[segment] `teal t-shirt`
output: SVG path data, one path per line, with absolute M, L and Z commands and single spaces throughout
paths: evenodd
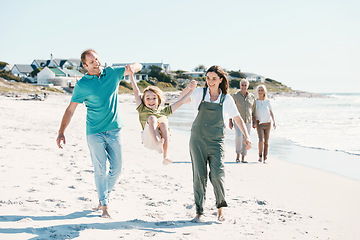
M 108 131 L 119 128 L 123 126 L 123 122 L 119 113 L 118 106 L 118 87 L 120 82 L 124 77 L 125 68 L 123 67 L 111 68 L 113 67 L 106 67 L 102 72 L 98 78 L 96 75 L 85 75 L 76 83 L 71 100 L 71 102 L 84 103 L 87 108 L 86 125 L 86 134 L 88 135 Z

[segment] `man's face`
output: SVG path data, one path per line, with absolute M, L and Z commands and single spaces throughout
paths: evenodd
M 240 89 L 243 93 L 247 92 L 249 86 L 247 82 L 245 81 L 241 81 L 240 84 Z
M 97 75 L 101 73 L 101 64 L 96 53 L 92 52 L 90 52 L 85 56 L 85 60 L 86 64 L 84 66 L 86 70 L 87 68 L 89 76 L 90 75 Z

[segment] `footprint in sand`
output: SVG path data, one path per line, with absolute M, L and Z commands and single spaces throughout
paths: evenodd
M 192 209 L 194 205 L 192 204 L 184 204 L 183 206 L 187 209 Z
M 152 232 L 151 232 L 147 231 L 149 232 L 145 232 L 144 237 L 152 237 L 156 236 L 156 233 Z
M 78 200 L 85 201 L 93 201 L 91 199 L 84 197 L 79 197 Z

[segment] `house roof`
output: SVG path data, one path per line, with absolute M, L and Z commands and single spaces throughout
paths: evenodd
M 164 67 L 164 64 L 162 63 L 141 63 L 144 67 L 145 68 L 149 68 L 153 65 L 163 68 L 161 67 Z
M 36 59 L 33 60 L 41 67 L 43 67 L 48 66 L 48 65 L 50 62 L 50 60 Z
M 201 75 L 201 74 L 205 75 L 207 73 L 204 71 L 199 72 L 201 71 L 186 71 L 182 73 L 185 74 L 197 74 Z
M 81 60 L 80 59 L 70 58 L 66 60 L 72 64 L 72 65 L 81 66 L 83 66 L 81 64 Z
M 83 76 L 83 74 L 81 72 L 77 71 L 78 70 L 64 68 L 64 69 L 61 70 L 70 76 L 74 77 L 77 76 Z
M 65 63 L 68 62 L 72 65 L 75 66 L 80 66 L 81 62 L 81 60 L 80 59 L 76 59 L 73 58 L 69 59 L 53 59 L 53 60 L 58 66 L 62 68 Z
M 53 59 L 54 62 L 60 67 L 62 67 L 67 60 L 65 59 Z
M 61 70 L 58 68 L 51 68 L 53 67 L 49 68 L 52 72 L 54 72 L 56 77 L 62 77 L 60 76 L 66 77 L 66 73 Z
M 16 67 L 19 71 L 21 73 L 31 73 L 34 69 L 35 71 L 35 67 L 33 65 L 25 64 L 15 64 L 14 67 Z
M 73 58 L 67 59 L 63 59 L 55 58 L 57 59 L 53 59 L 53 60 L 58 66 L 62 68 L 65 63 L 68 62 L 74 66 L 81 66 L 81 61 L 82 60 Z M 36 59 L 33 60 L 41 67 L 44 67 L 49 65 L 50 64 L 50 60 Z

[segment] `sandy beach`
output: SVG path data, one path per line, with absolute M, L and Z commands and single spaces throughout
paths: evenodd
M 360 239 L 360 225 L 358 219 L 360 215 L 360 182 L 334 174 L 298 165 L 272 158 L 270 163 L 266 165 L 256 162 L 256 151 L 249 150 L 249 164 L 235 164 L 234 159 L 234 148 L 227 146 L 225 158 L 226 166 L 226 196 L 229 206 L 225 211 L 226 222 L 218 222 L 216 216 L 215 198 L 209 181 L 205 211 L 205 222 L 198 224 L 189 222 L 195 215 L 195 208 L 193 200 L 191 163 L 188 148 L 189 136 L 173 130 L 170 148 L 170 156 L 174 163 L 167 166 L 162 165 L 162 154 L 150 151 L 141 145 L 140 134 L 141 128 L 132 95 L 119 95 L 121 113 L 126 126 L 122 129 L 123 161 L 123 171 L 111 195 L 110 210 L 112 219 L 102 219 L 99 212 L 92 210 L 98 203 L 93 174 L 93 170 L 86 141 L 85 128 L 86 107 L 80 104 L 65 134 L 67 142 L 63 150 L 57 148 L 55 141 L 62 116 L 70 100 L 70 95 L 58 95 L 52 94 L 44 101 L 26 101 L 0 96 L 0 239 L 202 239 Z

